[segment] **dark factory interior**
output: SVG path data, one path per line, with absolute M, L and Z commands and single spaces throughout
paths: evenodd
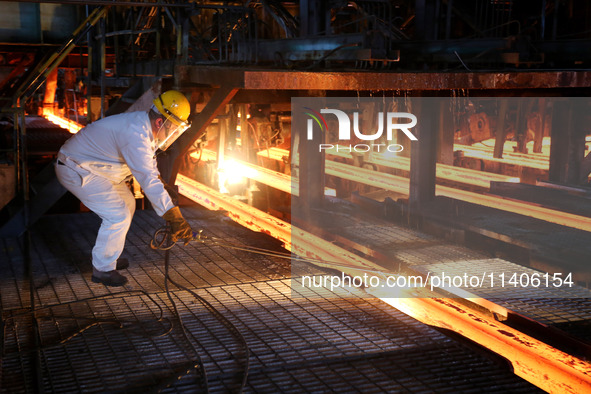
M 335 0 L 327 1 L 29 0 L 0 3 L 0 387 L 1 393 L 154 392 L 214 393 L 439 392 L 591 393 L 591 2 L 580 0 Z

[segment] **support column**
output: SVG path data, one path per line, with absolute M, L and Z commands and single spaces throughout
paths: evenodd
M 553 182 L 578 185 L 582 179 L 581 166 L 585 152 L 585 138 L 586 126 L 584 122 L 586 112 L 590 110 L 586 98 L 572 98 L 561 101 L 554 102 L 552 120 L 550 160 L 549 180 Z
M 327 35 L 327 30 L 330 26 L 330 11 L 326 3 L 329 2 L 308 0 L 300 0 L 300 35 L 303 37 L 322 34 Z
M 532 111 L 535 101 L 533 98 L 524 98 L 519 100 L 519 107 L 517 119 L 518 119 L 517 124 L 516 137 L 518 138 L 517 149 L 518 152 L 527 153 L 527 149 L 528 129 L 527 122 L 528 116 Z
M 422 205 L 431 201 L 435 198 L 435 193 L 437 146 L 437 134 L 439 126 L 439 117 L 432 114 L 437 114 L 438 105 L 434 99 L 422 98 L 418 107 L 413 101 L 413 113 L 417 116 L 418 122 L 415 130 L 418 141 L 411 141 L 411 157 L 409 199 L 411 211 L 416 212 L 421 209 Z
M 499 105 L 497 125 L 495 136 L 495 143 L 493 155 L 494 158 L 502 158 L 505 139 L 505 120 L 507 112 L 508 104 L 508 99 L 500 99 Z
M 97 31 L 93 26 L 87 33 L 87 69 L 86 88 L 87 110 L 87 122 L 90 123 L 94 121 L 92 109 L 92 85 L 94 65 L 93 66 L 94 61 L 93 56 L 95 41 L 93 38 L 93 33 Z M 89 5 L 86 5 L 86 16 L 88 17 L 90 14 Z
M 542 153 L 543 140 L 545 129 L 546 107 L 546 99 L 541 97 L 538 101 L 538 111 L 540 118 L 539 128 L 535 130 L 534 134 L 534 138 L 533 153 Z
M 437 32 L 438 20 L 436 12 L 437 5 L 437 1 L 433 0 L 415 0 L 415 8 L 416 18 L 415 16 L 416 34 L 417 38 L 427 40 L 437 40 Z
M 292 198 L 292 215 L 304 222 L 309 222 L 312 218 L 312 210 L 319 209 L 323 206 L 324 197 L 325 175 L 325 153 L 320 151 L 319 147 L 324 141 L 324 134 L 318 130 L 313 133 L 311 141 L 307 137 L 307 129 L 305 117 L 299 116 L 292 117 L 294 123 L 292 129 L 292 134 L 297 132 L 297 137 L 293 143 L 297 142 L 293 149 L 298 149 L 291 154 L 298 154 L 298 182 L 299 196 L 297 199 L 297 204 L 293 204 L 294 200 Z M 300 112 L 296 109 L 299 113 L 304 113 L 303 107 Z
M 106 22 L 105 18 L 102 18 L 99 23 L 100 35 L 99 47 L 100 65 L 100 90 L 101 94 L 100 99 L 101 99 L 100 106 L 100 119 L 104 118 L 106 109 L 105 108 L 106 81 L 106 77 L 105 73 L 106 69 Z
M 226 146 L 226 139 L 228 132 L 228 119 L 226 115 L 222 117 L 218 117 L 218 122 L 219 130 L 218 128 L 217 162 L 217 170 L 218 174 L 221 172 L 225 172 L 224 166 Z M 222 174 L 218 179 L 218 191 L 222 192 L 221 191 L 225 189 L 225 185 L 221 184 L 226 178 L 227 174 Z
M 243 161 L 251 162 L 252 151 L 252 147 L 250 141 L 251 134 L 251 130 L 249 130 L 249 125 L 247 121 L 247 108 L 246 104 L 241 104 L 238 106 L 240 115 L 239 123 L 241 132 L 240 131 L 240 136 L 242 144 L 243 154 Z M 256 138 L 256 134 L 251 137 Z M 256 160 L 253 161 L 256 163 Z
M 453 118 L 448 100 L 441 99 L 439 103 L 439 126 L 437 154 L 437 161 L 442 164 L 453 165 L 454 159 L 453 149 L 455 132 Z

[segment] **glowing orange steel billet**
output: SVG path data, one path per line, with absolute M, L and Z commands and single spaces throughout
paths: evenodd
M 576 393 L 591 392 L 591 364 L 564 353 L 546 344 L 528 336 L 450 299 L 406 297 L 392 298 L 388 293 L 381 294 L 377 291 L 372 294 L 412 317 L 425 323 L 452 330 L 480 344 L 506 358 L 512 363 L 515 373 L 526 380 L 551 393 Z M 211 209 L 225 209 L 232 219 L 256 231 L 262 231 L 282 241 L 288 250 L 293 250 L 296 254 L 326 262 L 325 266 L 331 266 L 351 275 L 376 274 L 381 268 L 374 263 L 296 227 L 292 228 L 289 224 L 248 205 L 224 195 L 187 177 L 179 175 L 177 181 L 180 193 Z
M 292 193 L 292 186 L 297 188 L 297 185 L 292 185 L 291 177 L 289 175 L 281 173 L 237 159 L 231 158 L 226 158 L 226 165 L 229 167 L 235 167 L 235 170 L 241 173 L 244 173 L 244 176 L 287 193 Z M 211 150 L 203 149 L 201 156 L 201 160 L 216 160 L 217 154 Z M 191 153 L 191 157 L 198 158 L 200 154 L 195 152 L 196 153 Z
M 591 364 L 575 357 L 562 352 L 548 345 L 466 307 L 450 299 L 426 298 L 380 298 L 384 301 L 421 322 L 454 331 L 482 345 L 509 360 L 513 366 L 515 374 L 535 385 L 551 393 L 591 393 Z M 379 297 L 377 293 L 373 294 Z
M 472 203 L 519 214 L 586 231 L 591 231 L 591 218 L 555 210 L 516 200 L 472 192 L 441 185 L 436 185 L 436 194 Z M 364 184 L 381 188 L 403 194 L 408 194 L 409 184 L 409 179 L 402 177 L 378 172 L 341 163 L 326 161 L 325 173 Z
M 436 177 L 445 180 L 449 180 L 460 183 L 489 188 L 491 181 L 502 182 L 519 182 L 519 178 L 505 175 L 475 170 L 437 163 L 436 172 Z M 405 157 L 398 156 L 388 157 L 384 157 L 380 154 L 375 154 L 367 158 L 366 162 L 375 164 L 404 171 L 410 171 L 410 159 Z M 258 152 L 258 156 L 277 160 L 281 160 L 289 155 L 289 151 L 277 148 L 272 148 Z M 327 154 L 345 158 L 352 158 L 351 153 L 347 151 L 344 147 L 339 146 L 339 150 L 333 148 L 325 150 Z
M 566 212 L 550 209 L 521 201 L 484 194 L 480 194 L 438 185 L 436 188 L 436 194 L 498 209 L 519 214 L 554 223 L 587 231 L 591 231 L 591 218 L 577 215 Z
M 211 210 L 224 210 L 228 212 L 228 216 L 238 223 L 254 231 L 262 232 L 270 235 L 284 243 L 286 249 L 291 250 L 291 229 L 289 224 L 275 217 L 221 193 L 185 176 L 179 174 L 176 179 L 176 183 L 179 187 L 179 192 L 183 195 Z
M 503 151 L 503 158 L 494 158 L 492 148 L 454 144 L 454 151 L 463 151 L 464 156 L 483 159 L 496 162 L 546 170 L 549 170 L 549 157 L 541 154 L 528 154 Z
M 68 130 L 69 132 L 73 134 L 77 133 L 80 129 L 84 127 L 84 126 L 73 121 L 50 113 L 44 113 L 44 117 L 48 120 L 57 125 Z
M 441 185 L 436 185 L 436 194 L 472 203 L 519 214 L 562 225 L 587 231 L 591 231 L 591 218 L 555 210 L 516 200 L 472 192 Z M 408 195 L 409 185 L 409 179 L 399 176 L 392 175 L 333 161 L 327 160 L 325 166 L 326 174 L 395 192 Z

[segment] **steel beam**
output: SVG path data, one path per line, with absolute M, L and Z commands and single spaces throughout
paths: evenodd
M 177 66 L 176 73 L 178 77 L 179 85 L 188 84 L 198 84 L 210 86 L 219 86 L 226 84 L 246 89 L 273 90 L 372 90 L 376 91 L 391 90 L 424 90 L 429 91 L 463 89 L 514 89 L 523 90 L 525 86 L 529 89 L 562 88 L 588 88 L 591 84 L 591 71 L 554 71 L 532 72 L 432 73 L 340 72 L 314 72 L 283 70 L 247 70 L 223 67 L 199 66 Z

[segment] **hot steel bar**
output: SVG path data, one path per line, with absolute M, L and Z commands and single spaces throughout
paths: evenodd
M 465 156 L 484 159 L 501 163 L 517 165 L 545 170 L 549 170 L 549 157 L 539 154 L 528 154 L 509 152 L 503 151 L 503 158 L 497 158 L 493 157 L 493 150 L 489 148 L 484 147 L 455 144 L 454 147 L 454 151 L 463 151 Z
M 516 374 L 541 388 L 550 392 L 571 393 L 591 392 L 591 364 L 564 353 L 548 345 L 452 301 L 448 299 L 430 298 L 426 293 L 423 298 L 406 296 L 391 298 L 383 295 L 381 299 L 405 313 L 425 323 L 447 328 L 459 333 L 507 358 L 512 364 Z M 351 275 L 369 274 L 378 275 L 382 268 L 374 263 L 329 242 L 295 227 L 291 228 L 289 224 L 236 200 L 221 194 L 180 174 L 176 179 L 181 193 L 209 209 L 226 209 L 232 219 L 257 231 L 262 231 L 284 242 L 286 248 L 299 255 L 328 262 L 325 266 L 335 267 L 344 272 Z
M 437 163 L 437 178 L 458 182 L 481 187 L 490 188 L 490 182 L 519 182 L 519 178 L 505 175 L 475 170 Z M 366 162 L 379 165 L 390 168 L 399 169 L 405 171 L 410 171 L 410 159 L 401 156 L 389 157 L 381 157 L 377 154 L 368 158 Z M 289 151 L 284 149 L 276 148 L 272 148 L 256 153 L 262 157 L 282 161 L 284 157 L 289 157 Z M 352 158 L 351 153 L 344 151 L 339 145 L 339 150 L 332 148 L 326 150 L 326 153 L 337 156 L 347 158 Z
M 587 231 L 591 231 L 591 218 L 555 210 L 520 201 L 467 191 L 440 185 L 436 185 L 436 194 L 472 203 L 536 218 L 554 223 Z M 391 175 L 336 162 L 326 162 L 326 173 L 365 184 L 401 193 L 407 194 L 409 182 L 407 178 Z
M 436 194 L 472 203 L 519 214 L 562 225 L 587 231 L 591 231 L 591 219 L 586 217 L 543 207 L 533 204 L 516 200 L 472 192 L 441 185 L 436 185 Z M 350 165 L 326 160 L 326 174 L 403 194 L 408 194 L 409 180 L 403 177 L 379 172 Z M 273 156 L 279 156 L 277 149 L 273 151 Z
M 392 306 L 424 323 L 451 330 L 469 338 L 504 357 L 512 363 L 515 374 L 537 386 L 551 393 L 576 393 L 591 392 L 591 364 L 562 352 L 501 323 L 466 308 L 450 299 L 424 298 L 380 298 Z
M 289 175 L 281 173 L 237 159 L 231 158 L 226 158 L 226 163 L 230 170 L 235 170 L 243 176 L 256 181 L 275 188 L 286 193 L 292 193 L 292 185 L 291 178 Z M 217 154 L 211 150 L 203 149 L 200 157 L 204 160 L 217 160 Z M 190 155 L 195 158 L 199 158 L 199 153 L 195 152 Z M 293 186 L 297 186 L 295 183 Z
M 282 221 L 268 214 L 232 198 L 178 173 L 175 184 L 179 186 L 179 193 L 207 208 L 211 210 L 224 210 L 228 212 L 228 216 L 241 225 L 254 231 L 262 232 L 270 235 L 284 243 L 286 249 L 291 250 L 291 229 L 288 223 Z
M 490 181 L 511 182 L 518 182 L 519 178 L 488 172 L 474 170 L 466 168 L 437 163 L 436 170 L 436 177 L 438 178 L 471 185 L 490 188 Z M 410 159 L 400 156 L 388 157 L 378 154 L 374 154 L 365 162 L 401 170 L 410 171 Z M 338 150 L 334 148 L 325 150 L 329 154 L 347 158 L 353 158 L 349 152 L 344 151 L 344 147 L 338 145 Z

